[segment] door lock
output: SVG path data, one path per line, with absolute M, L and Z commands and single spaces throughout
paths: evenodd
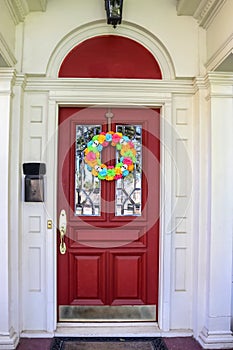
M 52 229 L 52 220 L 47 220 L 47 229 Z
M 61 254 L 65 254 L 66 252 L 66 245 L 64 241 L 65 233 L 66 235 L 67 224 L 67 220 L 66 213 L 64 209 L 62 209 L 60 213 L 59 222 L 60 240 L 60 252 Z

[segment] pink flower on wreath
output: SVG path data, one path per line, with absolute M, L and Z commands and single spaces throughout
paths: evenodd
M 118 174 L 114 176 L 114 179 L 117 180 L 122 178 L 122 174 Z
M 125 157 L 123 161 L 123 163 L 127 165 L 131 165 L 132 163 L 132 159 L 128 157 Z
M 121 137 L 121 136 L 116 133 L 115 134 L 114 133 L 112 137 L 112 141 L 115 145 L 116 144 L 120 141 Z
M 96 154 L 94 152 L 90 152 L 86 155 L 86 159 L 89 161 L 92 161 L 96 159 Z

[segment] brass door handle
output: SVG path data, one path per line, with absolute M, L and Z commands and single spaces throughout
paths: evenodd
M 60 213 L 59 222 L 60 241 L 60 252 L 61 254 L 65 254 L 66 252 L 66 245 L 64 241 L 64 238 L 66 234 L 67 224 L 67 220 L 66 213 L 64 209 L 62 209 Z

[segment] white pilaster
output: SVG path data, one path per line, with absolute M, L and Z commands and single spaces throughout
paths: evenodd
M 207 254 L 209 244 L 208 239 L 209 211 L 210 163 L 210 130 L 209 103 L 206 99 L 208 92 L 205 79 L 201 77 L 195 79 L 195 99 L 194 135 L 195 153 L 194 166 L 195 170 L 194 175 L 194 187 L 200 190 L 194 192 L 194 207 L 193 230 L 195 237 L 193 240 L 194 258 L 193 263 L 194 267 L 193 300 L 193 309 L 197 311 L 193 313 L 193 327 L 194 337 L 198 338 L 199 335 L 205 323 L 206 307 L 207 300 L 206 291 L 207 286 L 206 277 L 208 274 L 207 262 L 208 258 Z
M 209 349 L 226 348 L 232 347 L 233 343 L 231 328 L 232 277 L 232 248 L 233 210 L 233 139 L 232 135 L 233 127 L 233 74 L 209 73 L 208 79 L 209 91 L 209 114 L 210 120 L 209 124 L 210 136 L 210 157 L 208 199 L 206 234 L 207 242 L 205 254 L 206 258 L 206 266 L 203 265 L 203 276 L 206 272 L 207 279 L 204 291 L 206 302 L 204 325 L 199 335 L 199 340 L 202 346 Z M 206 133 L 207 138 L 209 132 L 207 128 Z
M 12 86 L 14 79 L 14 70 L 10 69 L 0 69 L 0 138 L 1 142 L 0 159 L 1 168 L 0 177 L 0 192 L 1 196 L 0 207 L 0 218 L 1 226 L 0 235 L 1 243 L 0 266 L 0 279 L 1 283 L 0 294 L 0 349 L 14 349 L 17 344 L 18 338 L 14 329 L 11 316 L 11 309 L 12 305 L 11 294 L 11 280 L 10 239 L 10 199 L 9 195 L 10 175 L 10 125 L 12 90 Z

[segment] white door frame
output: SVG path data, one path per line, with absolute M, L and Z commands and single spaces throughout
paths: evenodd
M 147 99 L 146 103 L 147 107 L 154 108 L 161 108 L 161 121 L 160 126 L 161 148 L 161 159 L 160 208 L 162 208 L 160 218 L 160 237 L 159 260 L 159 297 L 158 308 L 159 314 L 158 319 L 158 323 L 151 324 L 148 331 L 148 323 L 138 324 L 142 334 L 151 334 L 156 332 L 167 331 L 170 329 L 170 306 L 171 256 L 171 227 L 172 207 L 171 198 L 167 198 L 167 193 L 172 193 L 172 167 L 170 155 L 166 150 L 171 150 L 172 145 L 171 132 L 171 101 L 170 97 L 162 98 L 160 96 L 157 103 L 153 98 L 153 102 Z M 53 251 L 53 255 L 48 256 L 48 271 L 55 272 L 49 275 L 47 280 L 54 281 L 53 286 L 50 284 L 51 289 L 47 294 L 53 297 L 53 320 L 51 320 L 51 305 L 48 300 L 47 319 L 50 320 L 49 330 L 57 329 L 57 316 L 56 312 L 57 306 L 56 289 L 53 287 L 57 285 L 56 262 L 56 240 L 57 204 L 57 185 L 55 180 L 57 177 L 57 153 L 58 137 L 57 133 L 58 125 L 58 109 L 59 105 L 76 106 L 93 106 L 88 95 L 85 100 L 77 95 L 74 102 L 74 96 L 67 102 L 67 96 L 57 97 L 55 92 L 51 92 L 49 101 L 48 132 L 48 167 L 48 172 L 52 181 L 47 186 L 48 193 L 47 200 L 47 213 L 51 213 L 47 219 L 53 218 L 54 226 L 53 239 L 50 237 L 47 243 L 50 252 Z M 103 92 L 101 101 L 99 96 L 99 101 L 98 106 L 110 106 L 120 104 L 122 100 L 120 96 L 113 101 L 114 96 L 103 98 Z M 78 324 L 79 333 L 86 335 L 90 330 L 90 324 L 82 324 L 82 329 L 85 333 L 80 332 L 80 324 Z M 101 328 L 98 323 L 98 332 L 107 332 L 108 325 L 104 323 Z M 122 83 L 118 81 L 119 94 L 123 96 L 126 101 L 125 92 L 122 93 Z M 132 98 L 130 96 L 123 106 L 132 106 Z M 58 330 L 59 334 L 65 332 L 64 329 L 71 325 L 66 324 Z M 133 107 L 142 107 L 135 98 Z M 129 334 L 131 334 L 130 326 L 135 329 L 135 324 L 129 325 Z M 93 86 L 94 82 L 89 81 L 87 84 Z M 134 85 L 132 82 L 128 82 L 126 89 L 128 88 L 128 84 Z M 100 85 L 96 88 L 96 92 L 100 90 Z M 119 329 L 120 325 L 118 322 L 116 333 Z M 105 91 L 109 91 L 108 87 L 104 86 Z M 125 328 L 125 323 L 122 323 L 122 328 Z M 111 326 L 111 335 L 114 329 Z M 77 334 L 77 329 L 74 333 Z

